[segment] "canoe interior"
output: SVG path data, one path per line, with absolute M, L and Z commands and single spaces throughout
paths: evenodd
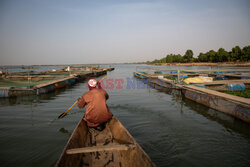
M 155 166 L 148 156 L 136 142 L 126 129 L 123 126 L 114 116 L 106 125 L 106 128 L 101 132 L 98 131 L 91 128 L 89 129 L 86 124 L 84 120 L 81 119 L 70 138 L 59 159 L 56 166 L 63 167 L 88 167 L 86 166 L 95 167 L 106 167 L 111 166 L 126 167 L 130 166 L 141 167 L 141 166 L 148 167 Z M 133 144 L 135 146 L 128 149 L 129 150 L 125 150 L 99 151 L 86 153 L 72 154 L 66 154 L 66 150 L 85 147 L 93 146 L 124 145 L 128 144 L 129 145 Z

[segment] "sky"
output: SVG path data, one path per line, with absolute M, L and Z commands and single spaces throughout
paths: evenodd
M 130 0 L 31 0 L 0 0 L 0 65 L 31 65 L 54 64 L 87 64 L 120 63 L 142 62 L 162 58 L 170 53 L 183 55 L 187 49 L 192 49 L 196 58 L 200 52 L 206 52 L 212 49 L 216 51 L 221 47 L 229 51 L 235 46 L 243 47 L 250 45 L 250 0 Z

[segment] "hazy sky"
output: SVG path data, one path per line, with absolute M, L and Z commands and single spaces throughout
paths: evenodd
M 195 57 L 201 52 L 205 52 L 212 49 L 217 50 L 222 47 L 228 50 L 237 45 L 241 47 L 250 45 L 250 1 L 246 0 L 153 0 L 129 0 L 125 1 L 113 0 L 9 0 L 0 0 L 0 65 L 59 64 L 111 63 L 134 62 L 144 61 L 157 59 L 171 53 L 183 55 L 187 49 L 193 49 Z

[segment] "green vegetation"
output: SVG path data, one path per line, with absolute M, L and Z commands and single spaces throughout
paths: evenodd
M 186 52 L 183 56 L 179 54 L 175 55 L 176 54 L 171 54 L 165 55 L 167 56 L 163 58 L 158 60 L 156 59 L 153 61 L 152 62 L 148 61 L 147 64 L 160 63 L 183 63 L 202 62 L 225 62 L 238 61 L 245 62 L 250 60 L 250 46 L 246 46 L 241 49 L 239 46 L 236 46 L 230 51 L 229 52 L 222 48 L 218 49 L 218 51 L 211 50 L 205 53 L 200 53 L 198 57 L 196 58 L 193 57 L 193 51 L 189 49 Z
M 250 98 L 250 89 L 247 89 L 243 91 L 227 91 L 224 93 L 231 94 L 237 96 L 248 98 Z

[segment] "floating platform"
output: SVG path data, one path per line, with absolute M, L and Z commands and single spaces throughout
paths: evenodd
M 244 121 L 248 123 L 250 123 L 250 99 L 240 97 L 223 93 L 217 91 L 211 90 L 205 88 L 201 88 L 196 86 L 188 85 L 184 85 L 181 90 L 184 96 L 188 99 L 192 100 L 196 102 L 204 105 L 227 114 L 229 114 Z
M 138 78 L 143 79 L 150 77 L 149 76 L 147 73 L 143 72 L 134 72 L 134 76 Z
M 187 84 L 183 83 L 181 79 L 177 79 L 171 80 L 173 79 L 164 78 L 163 74 L 158 72 L 153 74 L 148 72 L 135 71 L 134 74 L 135 77 L 140 78 L 147 79 L 147 82 L 156 85 L 155 88 L 164 88 L 179 89 L 186 98 L 214 109 L 233 116 L 246 122 L 250 124 L 250 99 L 229 94 L 222 92 L 229 91 L 228 85 L 232 84 L 243 84 L 245 89 L 250 89 L 250 79 L 225 80 L 220 80 L 209 82 L 201 83 Z M 191 71 L 191 74 L 194 75 L 202 75 L 195 71 Z M 190 71 L 186 70 L 185 73 L 190 72 Z M 170 69 L 171 73 L 174 71 Z M 229 70 L 225 70 L 226 73 Z M 245 70 L 246 72 L 250 70 Z
M 12 73 L 11 75 L 5 74 L 2 75 L 2 78 L 0 78 L 0 97 L 13 97 L 27 95 L 32 95 L 36 94 L 37 95 L 44 94 L 55 91 L 57 89 L 65 88 L 66 87 L 74 84 L 87 78 L 88 77 L 96 77 L 107 74 L 107 71 L 111 71 L 115 69 L 113 68 L 110 68 L 106 69 L 86 71 L 73 71 L 69 72 L 65 71 L 54 71 L 56 72 L 48 71 L 30 72 Z

